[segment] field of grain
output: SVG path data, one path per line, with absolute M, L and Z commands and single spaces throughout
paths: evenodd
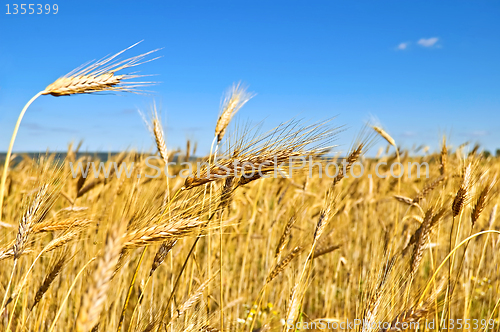
M 333 329 L 364 331 L 404 331 L 404 324 L 420 322 L 419 330 L 497 330 L 500 325 L 499 228 L 497 217 L 499 160 L 466 146 L 452 147 L 443 138 L 440 151 L 431 153 L 402 150 L 394 139 L 380 127 L 367 125 L 354 140 L 351 149 L 340 156 L 331 144 L 339 133 L 336 120 L 312 124 L 288 119 L 268 133 L 251 127 L 231 130 L 230 121 L 238 110 L 253 96 L 242 87 L 235 84 L 221 107 L 210 155 L 194 157 L 190 141 L 182 151 L 168 151 L 161 121 L 155 111 L 144 113 L 158 157 L 152 162 L 148 153 L 125 151 L 103 162 L 107 166 L 133 163 L 130 177 L 123 174 L 72 176 L 71 165 L 99 162 L 95 156 L 78 156 L 78 147 L 71 145 L 63 161 L 49 154 L 41 158 L 11 155 L 2 171 L 0 230 L 0 331 L 281 331 L 329 327 Z M 123 86 L 123 80 L 137 78 L 115 73 L 143 62 L 143 55 L 112 65 L 112 58 L 59 79 L 35 96 L 40 97 L 109 91 L 129 91 L 144 85 L 140 83 Z M 300 169 L 289 157 L 310 157 L 319 164 L 338 162 L 341 170 L 333 177 L 320 176 L 317 165 L 310 177 L 308 168 Z M 427 163 L 429 176 L 416 177 L 416 167 L 405 168 L 403 177 L 390 176 L 392 164 Z M 262 167 L 263 174 L 250 176 L 248 168 L 240 167 L 238 172 L 215 165 L 214 157 L 222 157 L 221 166 L 237 163 Z M 181 178 L 185 167 L 180 162 L 192 162 L 194 170 L 196 161 L 206 162 L 197 176 Z M 178 176 L 150 178 L 152 164 Z M 388 146 L 375 157 L 367 157 L 369 149 L 384 144 Z M 288 177 L 272 177 L 277 162 Z M 365 168 L 362 177 L 359 173 L 359 163 Z

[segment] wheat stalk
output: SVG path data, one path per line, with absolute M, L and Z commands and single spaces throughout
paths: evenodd
M 143 60 L 146 56 L 158 50 L 154 50 L 125 60 L 118 61 L 117 57 L 127 50 L 138 44 L 137 43 L 114 55 L 86 66 L 82 66 L 55 81 L 31 98 L 21 111 L 14 129 L 6 156 L 4 167 L 0 184 L 0 219 L 2 219 L 3 202 L 8 169 L 10 158 L 19 127 L 23 117 L 29 106 L 41 95 L 66 96 L 74 94 L 91 93 L 109 91 L 140 92 L 138 88 L 152 84 L 152 82 L 128 82 L 128 80 L 142 77 L 141 75 L 133 74 L 123 74 L 117 75 L 118 71 L 137 66 L 143 63 L 157 59 Z

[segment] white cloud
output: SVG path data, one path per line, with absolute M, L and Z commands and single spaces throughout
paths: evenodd
M 409 42 L 402 42 L 404 43 L 400 43 L 396 48 L 398 50 L 404 50 L 408 48 L 409 44 Z
M 436 37 L 431 37 L 433 38 L 422 38 L 416 43 L 424 47 L 432 47 L 436 45 L 436 44 L 439 40 L 440 39 Z

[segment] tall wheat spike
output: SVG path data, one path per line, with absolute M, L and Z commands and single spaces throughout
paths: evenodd
M 79 67 L 50 84 L 41 93 L 42 95 L 65 96 L 74 94 L 91 93 L 109 91 L 140 92 L 137 88 L 150 85 L 153 82 L 130 82 L 127 80 L 143 77 L 143 75 L 131 74 L 117 74 L 119 71 L 140 65 L 146 62 L 152 61 L 156 59 L 145 60 L 145 57 L 158 50 L 155 50 L 123 60 L 116 59 L 126 51 L 137 45 L 137 43 L 111 56 L 85 66 Z
M 33 200 L 33 201 L 23 215 L 20 223 L 19 224 L 18 232 L 16 237 L 16 241 L 13 247 L 14 253 L 14 259 L 18 259 L 22 253 L 31 229 L 34 225 L 35 217 L 38 211 L 41 207 L 44 202 L 47 199 L 46 194 L 47 196 L 48 185 L 44 185 L 37 193 Z
M 12 248 L 12 252 L 14 259 L 12 270 L 5 292 L 0 309 L 0 316 L 3 312 L 7 297 L 17 264 L 17 261 L 24 251 L 28 237 L 36 220 L 37 213 L 41 210 L 44 203 L 46 203 L 49 198 L 48 191 L 48 185 L 44 184 L 32 200 L 24 212 L 18 227 L 18 230 L 15 241 Z M 9 252 L 4 251 L 0 256 L 0 260 L 8 257 Z
M 447 138 L 443 137 L 442 147 L 440 157 L 440 163 L 439 170 L 440 168 L 440 173 L 443 177 L 446 173 L 446 169 L 448 154 L 448 152 L 446 144 L 446 139 Z
M 454 200 L 452 204 L 452 211 L 454 217 L 458 216 L 464 206 L 468 203 L 470 196 L 470 191 L 472 184 L 472 166 L 470 163 L 465 169 L 461 185 L 458 190 Z
M 376 126 L 372 126 L 373 129 L 382 137 L 391 145 L 396 149 L 397 149 L 397 147 L 394 139 L 384 130 L 380 127 Z
M 117 74 L 119 71 L 139 65 L 157 59 L 144 60 L 146 56 L 158 50 L 154 50 L 125 60 L 118 60 L 118 56 L 138 44 L 137 43 L 111 56 L 85 66 L 81 66 L 64 76 L 56 80 L 29 100 L 22 110 L 19 116 L 12 135 L 5 161 L 0 186 L 0 221 L 2 218 L 2 212 L 5 187 L 10 159 L 16 136 L 23 117 L 29 106 L 41 95 L 65 96 L 76 94 L 91 93 L 109 91 L 140 92 L 139 88 L 152 84 L 152 82 L 130 82 L 127 80 L 143 77 L 142 75 L 132 74 Z
M 167 166 L 168 164 L 169 159 L 168 150 L 165 141 L 164 132 L 159 118 L 155 107 L 154 112 L 152 118 L 152 129 L 155 139 L 158 151 L 162 159 Z
M 496 177 L 492 179 L 487 179 L 489 180 L 483 188 L 479 195 L 479 196 L 475 204 L 471 213 L 471 220 L 472 226 L 473 228 L 475 224 L 479 218 L 483 210 L 487 204 L 490 198 L 490 193 L 493 189 L 495 186 L 497 182 L 497 178 Z
M 231 120 L 234 116 L 239 110 L 245 104 L 253 97 L 253 94 L 247 92 L 245 88 L 239 83 L 234 85 L 227 93 L 222 105 L 221 112 L 216 125 L 215 130 L 215 135 L 217 138 L 217 144 L 221 141 L 225 133 L 225 131 Z
M 269 283 L 277 277 L 287 266 L 302 250 L 302 247 L 298 246 L 297 246 L 286 256 L 285 256 L 281 262 L 279 262 L 269 274 L 266 279 L 266 284 Z
M 293 225 L 294 224 L 296 220 L 295 216 L 292 216 L 287 223 L 279 240 L 279 242 L 276 248 L 275 253 L 275 258 L 278 258 L 281 254 L 285 247 L 288 241 Z

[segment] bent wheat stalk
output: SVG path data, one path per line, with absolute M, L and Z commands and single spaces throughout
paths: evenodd
M 156 58 L 149 60 L 141 61 L 148 55 L 158 50 L 154 50 L 125 60 L 118 61 L 117 57 L 127 50 L 137 45 L 137 43 L 112 56 L 96 62 L 84 67 L 79 67 L 66 75 L 58 79 L 31 98 L 22 110 L 15 125 L 6 156 L 0 186 L 0 220 L 2 215 L 3 202 L 9 163 L 16 136 L 22 120 L 29 106 L 41 95 L 66 96 L 74 94 L 92 93 L 107 91 L 139 92 L 138 88 L 152 84 L 152 82 L 124 82 L 127 80 L 142 77 L 144 75 L 130 74 L 115 75 L 118 71 L 139 65 L 143 63 L 155 60 Z
M 213 160 L 216 161 L 217 153 L 220 143 L 230 122 L 233 117 L 245 103 L 253 97 L 253 95 L 246 92 L 246 88 L 240 87 L 240 82 L 236 85 L 233 85 L 232 89 L 228 91 L 225 99 L 222 105 L 222 111 L 218 119 L 215 129 L 215 134 L 210 153 L 210 159 L 212 156 L 212 147 L 216 139 L 217 143 Z M 222 257 L 223 248 L 222 235 L 222 212 L 220 216 L 221 220 L 221 223 L 219 231 L 219 237 L 220 241 L 219 250 L 221 262 L 220 275 L 220 318 L 221 330 L 224 330 L 223 307 L 223 291 L 222 282 L 223 278 Z M 226 179 L 226 188 L 232 187 L 234 178 L 231 177 Z M 211 238 L 209 234 L 208 248 L 209 246 L 209 254 L 211 249 Z M 211 266 L 208 264 L 209 278 L 211 277 Z M 212 186 L 210 186 L 210 198 L 212 191 Z M 210 293 L 210 288 L 208 288 L 208 293 Z
M 0 186 L 0 219 L 2 218 L 2 214 L 4 194 L 9 165 L 13 147 L 18 130 L 23 117 L 25 113 L 28 108 L 43 92 L 39 92 L 33 97 L 32 97 L 24 107 L 21 112 L 16 123 L 5 159 Z

